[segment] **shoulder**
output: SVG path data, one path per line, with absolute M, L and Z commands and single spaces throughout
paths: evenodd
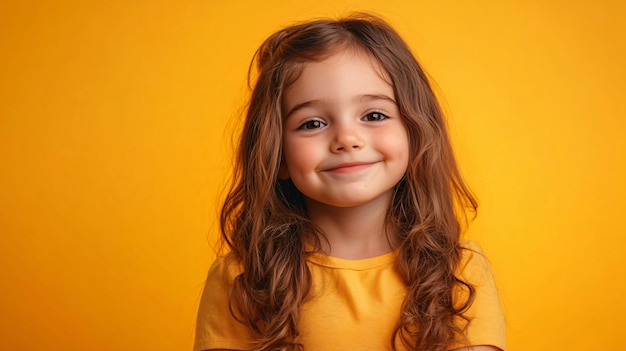
M 218 257 L 211 266 L 207 275 L 200 303 L 200 312 L 198 316 L 199 320 L 208 316 L 204 313 L 208 310 L 214 311 L 220 306 L 228 303 L 231 288 L 233 284 L 236 274 L 227 262 L 227 259 L 223 257 Z
M 457 273 L 461 279 L 467 280 L 468 283 L 473 284 L 481 284 L 490 280 L 493 280 L 493 277 L 490 264 L 480 244 L 474 241 L 463 240 L 460 242 L 461 250 L 461 258 Z
M 468 264 L 474 260 L 474 263 L 479 262 L 484 264 L 486 260 L 484 252 L 481 246 L 478 242 L 469 240 L 461 240 L 459 244 L 461 248 L 462 252 L 462 263 Z
M 197 315 L 195 343 L 194 350 L 226 349 L 239 350 L 246 350 L 251 348 L 249 331 L 247 327 L 235 319 L 231 312 L 230 295 L 234 279 L 241 271 L 240 266 L 226 258 L 218 257 L 214 262 L 209 270 Z
M 505 322 L 502 307 L 500 302 L 499 295 L 489 261 L 485 255 L 481 247 L 477 242 L 469 241 L 461 241 L 462 255 L 457 274 L 459 278 L 473 286 L 475 294 L 473 302 L 465 314 L 470 320 L 466 330 L 471 345 L 493 345 L 503 350 L 506 348 L 505 331 Z
M 209 308 L 213 309 L 219 306 L 228 305 L 230 293 L 235 279 L 241 272 L 241 269 L 239 264 L 225 257 L 217 257 L 211 266 L 207 275 L 203 292 L 200 304 L 200 308 Z
M 227 285 L 231 285 L 233 281 L 237 275 L 241 274 L 242 270 L 241 265 L 237 262 L 227 257 L 220 256 L 215 259 L 209 270 L 207 277 L 207 283 L 211 283 Z

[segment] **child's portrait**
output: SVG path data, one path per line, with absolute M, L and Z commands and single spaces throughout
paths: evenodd
M 626 267 L 622 198 L 626 198 L 625 125 L 621 93 L 626 90 L 625 6 L 617 1 L 576 3 L 555 0 L 539 2 L 378 1 L 230 2 L 8 2 L 0 6 L 0 92 L 0 273 L 0 346 L 8 350 L 217 350 L 290 351 L 381 350 L 396 351 L 625 350 L 620 316 L 626 313 L 626 285 L 617 277 Z

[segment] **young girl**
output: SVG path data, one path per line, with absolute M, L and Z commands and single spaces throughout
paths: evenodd
M 460 177 L 447 134 L 443 115 L 424 72 L 400 36 L 380 18 L 359 14 L 339 20 L 317 20 L 288 27 L 267 38 L 255 55 L 258 71 L 239 145 L 233 183 L 221 212 L 222 238 L 230 249 L 226 256 L 217 259 L 210 270 L 198 315 L 195 350 L 452 350 L 505 350 L 503 317 L 490 269 L 477 244 L 460 241 L 461 222 L 466 210 L 475 211 L 477 203 Z

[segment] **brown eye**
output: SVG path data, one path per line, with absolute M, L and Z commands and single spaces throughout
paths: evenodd
M 307 121 L 301 125 L 298 129 L 317 129 L 326 126 L 326 125 L 327 124 L 320 120 L 314 119 L 315 120 L 311 120 Z
M 362 120 L 367 121 L 380 121 L 384 120 L 388 118 L 385 114 L 378 112 L 370 112 L 363 117 Z

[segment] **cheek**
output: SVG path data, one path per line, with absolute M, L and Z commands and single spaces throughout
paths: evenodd
M 283 142 L 283 163 L 289 167 L 294 163 L 294 160 L 297 160 L 299 155 L 298 155 L 297 151 L 299 148 L 297 144 L 296 146 L 293 142 L 289 142 L 291 141 L 287 139 Z
M 393 161 L 395 172 L 399 175 L 404 175 L 408 168 L 410 160 L 410 147 L 408 137 L 408 135 L 404 134 L 396 134 L 395 137 L 388 137 L 382 140 L 386 145 L 387 154 L 386 157 Z
M 397 159 L 405 158 L 408 160 L 409 151 L 410 149 L 408 137 L 407 133 L 403 131 L 397 131 L 399 132 L 386 134 L 383 136 L 379 137 L 377 141 L 380 147 L 387 151 L 390 155 Z
M 307 169 L 314 167 L 318 159 L 319 147 L 312 140 L 306 139 L 293 139 L 287 138 L 283 143 L 283 151 L 284 161 L 288 170 L 293 174 L 295 172 L 301 172 Z

